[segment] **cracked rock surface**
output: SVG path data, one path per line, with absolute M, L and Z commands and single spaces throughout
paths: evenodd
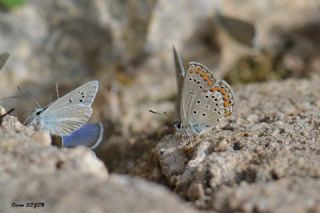
M 144 158 L 152 158 L 158 161 L 157 167 L 152 168 L 157 171 L 150 174 L 158 174 L 158 179 L 147 175 L 145 171 L 152 171 L 151 163 L 141 160 L 132 171 L 133 174 L 156 180 L 164 179 L 175 192 L 194 203 L 197 207 L 225 212 L 316 212 L 320 211 L 320 97 L 320 89 L 319 78 L 311 80 L 290 80 L 282 82 L 272 82 L 260 84 L 255 84 L 236 88 L 236 94 L 238 98 L 235 115 L 224 123 L 215 129 L 207 131 L 191 139 L 186 138 L 177 133 L 165 136 Z

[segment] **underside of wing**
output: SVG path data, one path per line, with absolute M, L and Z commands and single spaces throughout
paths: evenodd
M 176 104 L 176 115 L 179 119 L 180 117 L 180 104 L 182 92 L 182 85 L 185 74 L 185 70 L 184 70 L 181 58 L 177 51 L 176 50 L 174 46 L 173 48 L 173 52 L 175 67 L 178 91 L 177 99 Z
M 190 123 L 199 133 L 203 129 L 209 127 L 214 126 L 228 117 L 232 114 L 234 105 L 234 94 L 231 87 L 224 81 L 218 81 L 208 90 L 203 92 L 196 100 L 194 109 L 190 116 Z
M 183 126 L 187 126 L 190 125 L 190 117 L 192 114 L 196 103 L 197 97 L 201 96 L 203 92 L 204 91 L 208 90 L 213 84 L 215 80 L 212 76 L 207 67 L 195 62 L 190 62 L 183 83 L 182 97 L 181 100 L 180 111 L 181 121 Z
M 197 97 L 193 111 L 190 114 L 190 122 L 193 127 L 197 132 L 201 132 L 204 129 L 209 127 L 214 126 L 225 118 L 224 106 L 224 102 L 223 97 L 220 93 L 215 91 L 215 92 L 206 91 L 201 95 Z
M 103 135 L 103 127 L 101 123 L 96 123 L 94 124 L 86 124 L 84 125 L 80 128 L 69 135 L 67 136 L 63 136 L 63 146 L 66 147 L 85 146 L 86 146 L 93 149 L 95 148 L 101 143 Z
M 2 69 L 8 59 L 10 55 L 8 52 L 3 52 L 5 53 L 0 53 L 0 71 Z
M 47 109 L 43 114 L 41 120 L 41 128 L 49 130 L 51 134 L 59 136 L 63 136 L 67 135 L 71 133 L 79 128 L 87 122 L 91 116 L 92 112 L 92 110 L 91 106 L 80 105 L 79 104 L 77 105 L 66 106 L 52 110 Z
M 91 106 L 94 99 L 96 95 L 98 88 L 98 81 L 91 81 L 79 87 L 68 93 L 62 97 L 53 102 L 48 108 L 55 108 L 55 109 L 69 105 L 76 105 L 80 104 L 82 105 Z

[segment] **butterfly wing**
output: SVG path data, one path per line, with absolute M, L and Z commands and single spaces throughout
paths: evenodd
M 40 122 L 40 129 L 47 129 L 50 133 L 54 135 L 61 136 L 67 135 L 71 133 L 79 128 L 89 120 L 92 114 L 92 107 L 79 104 L 78 105 L 74 105 L 62 107 L 55 109 L 50 111 L 46 110 L 41 117 Z
M 249 22 L 234 18 L 223 15 L 219 14 L 221 15 L 217 15 L 216 19 L 217 19 L 219 25 L 236 41 L 247 46 L 251 47 L 254 45 L 254 41 L 256 34 L 255 26 Z
M 207 67 L 195 62 L 191 62 L 188 67 L 188 71 L 184 80 L 183 95 L 181 109 L 182 126 L 192 127 L 190 128 L 196 132 L 200 132 L 204 129 L 215 125 L 232 114 L 234 105 L 234 94 L 230 86 L 224 81 L 220 81 L 214 78 Z
M 179 119 L 180 117 L 180 103 L 182 92 L 182 85 L 185 74 L 186 73 L 183 67 L 182 61 L 180 56 L 176 50 L 174 46 L 173 48 L 173 52 L 175 67 L 177 83 L 178 91 L 178 97 L 176 103 L 176 115 Z
M 62 97 L 58 99 L 54 102 L 42 113 L 40 121 L 40 128 L 47 129 L 49 130 L 51 134 L 61 136 L 67 135 L 79 128 L 88 121 L 91 116 L 92 112 L 91 106 L 94 99 L 96 95 L 98 88 L 98 81 L 91 81 L 81 86 Z
M 51 108 L 59 108 L 69 105 L 83 104 L 81 105 L 91 106 L 92 103 L 96 95 L 98 88 L 98 81 L 91 81 L 73 90 L 62 97 L 58 99 L 54 102 L 48 107 L 48 111 Z
M 204 129 L 216 125 L 232 114 L 234 106 L 234 94 L 230 86 L 224 81 L 218 81 L 208 90 L 203 92 L 197 99 L 196 104 L 196 108 L 193 113 L 190 114 L 189 120 L 190 124 L 196 131 L 200 132 Z
M 8 52 L 3 52 L 5 53 L 0 53 L 0 70 L 3 68 L 8 59 L 10 55 Z
M 95 148 L 101 143 L 103 135 L 103 127 L 101 123 L 96 123 L 94 124 L 86 124 L 77 130 L 71 133 L 71 134 L 67 136 L 63 136 L 63 146 L 66 147 L 73 147 L 78 146 L 80 145 L 89 147 L 93 149 Z
M 192 127 L 196 121 L 190 120 L 192 114 L 196 114 L 199 113 L 195 109 L 197 102 L 198 97 L 200 97 L 204 91 L 206 91 L 213 85 L 215 80 L 211 74 L 208 68 L 198 63 L 194 62 L 189 62 L 188 67 L 183 83 L 182 96 L 181 95 L 180 113 L 181 123 L 183 127 Z

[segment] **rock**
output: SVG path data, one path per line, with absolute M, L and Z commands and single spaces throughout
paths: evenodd
M 95 154 L 89 149 L 84 147 L 79 147 L 72 149 L 63 148 L 59 149 L 49 144 L 45 133 L 41 132 L 34 132 L 32 128 L 27 128 L 21 124 L 17 125 L 18 122 L 16 118 L 11 116 L 5 116 L 0 127 L 0 185 L 1 189 L 0 198 L 0 212 L 16 212 L 18 208 L 24 212 L 33 212 L 37 209 L 45 210 L 47 212 L 70 212 L 70 210 L 77 212 L 138 212 L 182 212 L 193 213 L 198 212 L 192 208 L 186 205 L 175 195 L 167 189 L 165 187 L 144 181 L 144 180 L 123 175 L 108 175 L 108 171 L 101 161 L 97 159 Z
M 99 79 L 101 85 L 93 117 L 94 121 L 103 120 L 119 127 L 116 131 L 120 131 L 125 135 L 148 133 L 164 125 L 163 118 L 157 119 L 152 113 L 144 113 L 151 108 L 158 111 L 172 112 L 173 107 L 170 101 L 176 96 L 175 76 L 173 68 L 172 46 L 175 45 L 186 63 L 190 61 L 199 61 L 211 68 L 216 67 L 214 71 L 217 78 L 228 74 L 228 82 L 247 82 L 286 78 L 290 76 L 307 77 L 318 71 L 318 39 L 314 36 L 317 29 L 318 1 L 313 1 L 303 4 L 296 0 L 288 4 L 287 0 L 277 1 L 273 0 L 266 4 L 250 0 L 235 2 L 204 0 L 200 2 L 179 0 L 175 1 L 130 1 L 98 0 L 86 2 L 79 2 L 74 0 L 58 1 L 48 1 L 30 0 L 24 6 L 6 13 L 0 13 L 0 49 L 9 51 L 12 55 L 6 66 L 1 72 L 0 85 L 0 97 L 16 94 L 15 85 L 19 85 L 33 95 L 43 105 L 47 105 L 55 97 L 54 84 L 58 82 L 62 94 L 90 80 Z M 251 23 L 257 27 L 261 49 L 265 50 L 252 56 L 252 52 L 233 41 L 218 25 L 215 19 L 218 3 L 223 14 Z M 22 109 L 17 109 L 17 113 L 33 107 L 28 102 L 24 102 Z M 6 107 L 11 105 L 5 101 Z M 21 106 L 21 102 L 15 104 Z
M 320 159 L 318 154 L 320 147 L 320 110 L 317 103 L 320 99 L 318 92 L 320 88 L 318 77 L 312 80 L 290 80 L 282 82 L 274 82 L 238 87 L 235 92 L 238 99 L 234 116 L 213 130 L 206 131 L 194 138 L 182 137 L 180 133 L 166 135 L 146 156 L 153 154 L 158 163 L 153 163 L 163 176 L 173 190 L 188 200 L 192 201 L 197 207 L 229 212 L 238 211 L 243 212 L 266 211 L 274 212 L 282 209 L 289 212 L 295 208 L 298 212 L 319 211 L 319 185 L 317 180 L 320 176 Z M 150 164 L 138 161 L 135 171 L 135 175 L 140 175 L 148 178 L 145 171 L 151 171 Z
M 268 182 L 252 184 L 242 183 L 237 187 L 224 187 L 217 193 L 213 193 L 214 203 L 211 204 L 220 211 L 225 212 L 232 212 L 236 211 L 245 212 L 308 212 L 318 212 L 320 207 L 319 204 L 320 200 L 319 195 L 320 186 L 319 181 L 311 177 L 290 177 L 283 179 L 281 178 L 277 181 Z
M 90 211 L 123 213 L 128 212 L 182 212 L 195 213 L 197 211 L 182 204 L 181 200 L 164 188 L 137 178 L 132 178 L 127 176 L 111 175 L 107 181 L 102 180 L 90 175 L 81 175 L 74 173 L 57 172 L 56 174 L 48 175 L 34 179 L 34 177 L 23 177 L 14 184 L 6 184 L 2 181 L 1 185 L 5 196 L 1 196 L 0 207 L 1 211 L 6 212 L 16 212 L 19 207 L 12 208 L 10 203 L 17 203 L 35 202 L 44 203 L 44 207 L 37 207 L 37 209 L 44 209 L 48 212 L 67 212 L 71 209 L 78 212 L 86 212 Z M 34 212 L 34 208 L 28 208 L 24 207 L 24 212 Z
M 292 176 L 299 176 L 298 184 L 319 176 L 318 154 L 319 99 L 317 81 L 319 73 L 319 43 L 318 1 L 301 2 L 297 0 L 272 0 L 267 3 L 252 0 L 236 1 L 214 1 L 210 0 L 192 1 L 155 1 L 118 1 L 112 0 L 78 1 L 74 0 L 52 1 L 29 0 L 23 7 L 0 13 L 0 51 L 10 51 L 11 56 L 0 74 L 0 98 L 15 94 L 17 84 L 32 95 L 45 107 L 55 96 L 55 82 L 59 83 L 60 94 L 64 94 L 74 88 L 90 80 L 98 79 L 100 83 L 99 93 L 94 103 L 93 121 L 103 121 L 106 128 L 105 141 L 98 153 L 110 170 L 140 176 L 168 186 L 198 207 L 216 209 L 220 211 L 242 209 L 249 212 L 254 204 L 262 209 L 260 202 L 248 201 L 249 207 L 242 207 L 242 202 L 235 200 L 234 204 L 226 197 L 237 190 L 258 194 L 269 183 L 278 186 L 278 181 L 284 180 L 278 187 L 288 193 L 285 183 L 291 183 Z M 217 130 L 205 133 L 191 141 L 182 141 L 180 134 L 169 134 L 158 143 L 159 135 L 171 131 L 165 125 L 175 119 L 149 113 L 149 109 L 170 114 L 173 110 L 176 96 L 176 83 L 172 52 L 173 44 L 181 54 L 185 65 L 190 61 L 198 61 L 213 69 L 215 77 L 226 76 L 229 83 L 244 83 L 298 77 L 307 77 L 311 80 L 294 80 L 243 87 L 238 91 L 239 107 L 234 116 Z M 75 183 L 85 182 L 81 175 L 85 174 L 95 183 L 97 178 L 104 184 L 108 182 L 107 170 L 91 151 L 83 148 L 61 150 L 51 147 L 48 135 L 25 127 L 15 117 L 5 116 L 0 128 L 3 162 L 13 162 L 9 173 L 2 171 L 4 176 L 11 177 L 3 180 L 3 185 L 18 177 L 9 174 L 19 174 L 21 184 L 27 188 L 27 181 L 38 180 L 33 173 L 41 174 L 41 183 L 55 179 L 66 185 L 72 185 L 64 172 L 75 172 Z M 250 23 L 256 27 L 258 51 L 254 52 L 233 40 L 217 23 L 215 3 L 220 3 L 221 14 Z M 21 112 L 35 108 L 28 101 L 15 103 L 1 100 L 1 104 L 8 108 L 13 103 L 20 120 Z M 305 209 L 317 208 L 304 203 L 293 189 L 294 200 Z M 16 198 L 19 194 L 15 188 L 10 188 L 12 196 Z M 237 189 L 241 183 L 247 183 L 248 187 Z M 288 209 L 288 203 L 284 201 L 281 208 Z M 268 204 L 267 210 L 278 205 Z M 313 198 L 313 193 L 309 192 L 305 195 Z M 29 163 L 30 168 L 19 167 Z M 262 187 L 255 190 L 255 185 Z

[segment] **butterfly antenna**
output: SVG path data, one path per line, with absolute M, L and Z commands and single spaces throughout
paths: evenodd
M 20 86 L 17 86 L 18 91 L 20 95 L 21 96 L 17 96 L 21 98 L 19 99 L 24 99 L 24 97 L 28 98 L 30 100 L 36 105 L 41 108 L 41 105 L 37 101 L 31 94 L 27 93 L 23 93 L 23 92 Z
M 61 98 L 59 96 L 59 90 L 57 81 L 55 85 L 56 87 L 56 91 L 57 99 Z
M 30 110 L 26 110 L 22 112 L 23 117 L 26 113 L 31 112 Z
M 174 121 L 175 121 L 178 119 L 174 116 L 170 115 L 166 112 L 164 112 L 162 113 L 151 110 L 149 110 L 149 112 L 159 115 L 166 117 Z
M 15 99 L 13 98 L 18 99 L 24 100 L 23 99 L 25 98 L 20 94 L 18 95 L 8 97 L 0 98 L 0 100 L 1 100 L 12 99 L 10 98 Z M 19 93 L 22 93 L 20 92 L 21 88 L 19 87 L 18 87 Z

